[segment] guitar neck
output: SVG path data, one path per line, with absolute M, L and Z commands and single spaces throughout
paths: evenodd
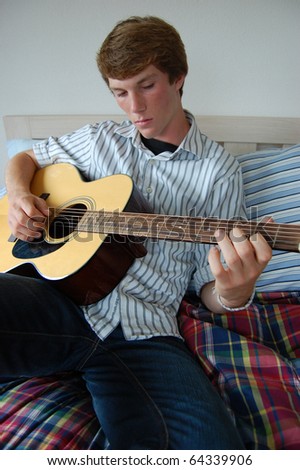
M 86 211 L 77 228 L 78 231 L 109 234 L 116 234 L 128 236 L 157 239 L 209 244 L 217 244 L 215 234 L 216 230 L 221 230 L 228 234 L 235 227 L 239 227 L 248 236 L 258 233 L 262 234 L 273 249 L 298 252 L 300 251 L 300 225 L 294 224 L 281 224 L 252 221 L 234 220 L 229 220 L 213 218 L 203 218 L 180 216 L 173 216 L 156 214 L 128 212 L 118 212 Z

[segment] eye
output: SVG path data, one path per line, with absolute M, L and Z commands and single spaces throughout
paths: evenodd
M 120 98 L 125 97 L 127 92 L 124 90 L 111 90 L 111 91 L 115 98 Z
M 153 88 L 154 87 L 154 83 L 150 83 L 150 84 L 145 85 L 144 84 L 143 89 L 147 90 Z

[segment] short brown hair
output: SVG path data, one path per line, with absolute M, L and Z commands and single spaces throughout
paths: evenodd
M 188 70 L 187 58 L 184 45 L 179 34 L 175 28 L 163 20 L 157 17 L 151 16 L 140 17 L 136 16 L 132 16 L 125 20 L 119 22 L 105 39 L 97 55 L 97 65 L 104 80 L 108 85 L 108 79 L 111 78 L 122 80 L 133 76 L 139 73 L 149 65 L 154 65 L 161 71 L 168 74 L 170 83 L 173 83 L 179 76 L 187 74 Z

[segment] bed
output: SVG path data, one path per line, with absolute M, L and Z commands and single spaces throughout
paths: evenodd
M 300 449 L 300 253 L 275 251 L 267 272 L 262 275 L 253 305 L 240 313 L 221 316 L 207 311 L 192 292 L 187 292 L 180 309 L 178 319 L 183 336 L 208 376 L 222 397 L 241 434 L 247 449 Z M 258 219 L 270 214 L 280 223 L 300 224 L 300 118 L 205 116 L 196 116 L 201 131 L 220 143 L 238 159 L 242 168 L 249 219 Z M 104 449 L 106 445 L 105 437 L 93 412 L 90 398 L 79 374 L 67 373 L 55 376 L 5 381 L 0 382 L 0 449 Z M 23 116 L 5 116 L 4 121 L 9 157 L 23 149 L 30 148 L 34 140 L 46 138 L 50 135 L 59 136 L 78 128 L 85 124 L 108 119 L 119 121 L 124 117 L 117 115 L 27 115 Z

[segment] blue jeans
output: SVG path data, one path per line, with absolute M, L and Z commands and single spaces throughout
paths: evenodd
M 100 340 L 87 323 L 81 309 L 44 281 L 7 274 L 0 274 L 0 375 L 12 377 L 25 376 L 42 376 L 64 371 L 80 371 L 92 398 L 94 409 L 112 449 L 243 449 L 243 444 L 222 401 L 198 364 L 181 340 L 170 337 L 156 337 L 146 340 L 126 341 L 119 326 L 106 340 Z

